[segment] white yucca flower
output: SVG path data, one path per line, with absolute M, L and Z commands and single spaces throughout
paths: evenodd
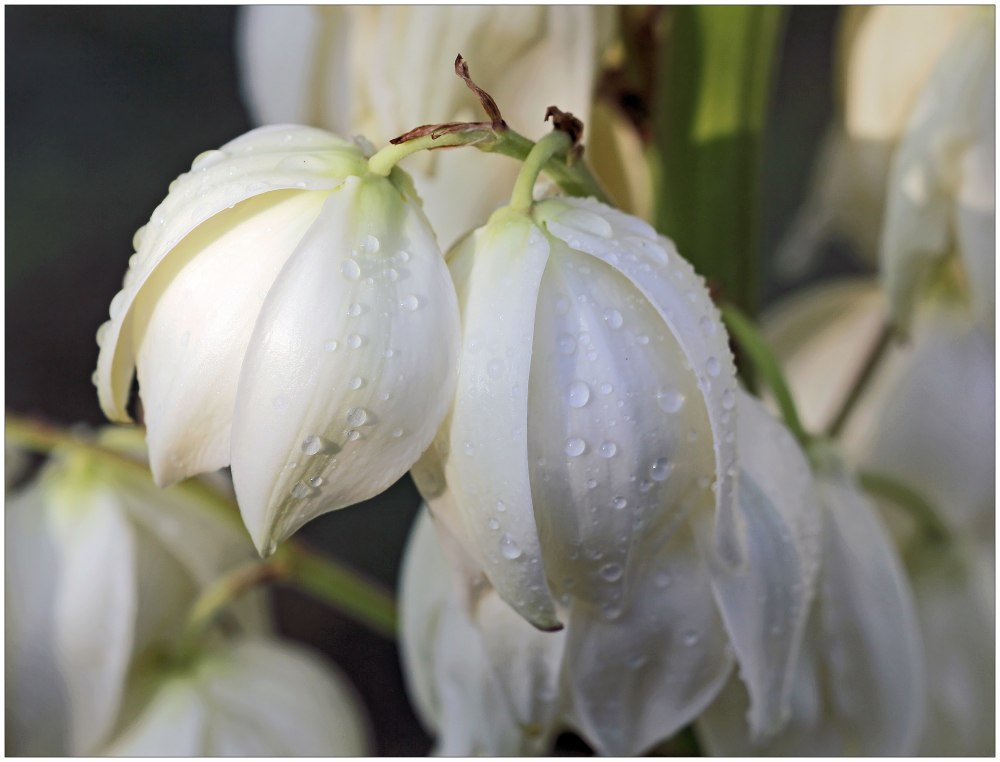
M 124 421 L 133 371 L 137 370 L 152 471 L 159 486 L 231 464 L 237 499 L 257 549 L 265 555 L 310 518 L 375 496 L 404 474 L 428 445 L 445 414 L 455 383 L 459 328 L 455 293 L 435 238 L 406 174 L 395 168 L 385 177 L 368 172 L 367 153 L 353 143 L 316 129 L 287 125 L 257 129 L 197 158 L 190 172 L 181 175 L 135 240 L 136 249 L 123 288 L 111 303 L 111 318 L 97 333 L 101 349 L 95 378 L 103 411 L 114 421 Z
M 460 584 L 452 591 L 427 531 L 418 529 L 404 576 L 404 637 L 414 689 L 445 753 L 511 753 L 543 750 L 560 727 L 573 727 L 603 754 L 644 752 L 694 719 L 717 694 L 737 659 L 753 700 L 751 719 L 755 735 L 773 734 L 788 715 L 792 670 L 807 614 L 818 562 L 818 514 L 806 460 L 789 433 L 737 386 L 725 330 L 703 284 L 670 243 L 645 223 L 592 200 L 551 198 L 525 212 L 506 206 L 448 255 L 462 313 L 463 349 L 454 407 L 432 446 L 412 472 L 429 505 Z M 482 727 L 481 716 L 508 718 L 506 725 Z

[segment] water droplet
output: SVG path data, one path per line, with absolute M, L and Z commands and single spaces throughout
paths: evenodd
M 394 354 L 393 350 L 389 348 L 388 348 L 383 351 L 383 356 L 387 358 L 391 358 Z
M 367 235 L 362 240 L 359 247 L 368 254 L 373 254 L 379 251 L 380 246 L 380 242 L 375 236 Z
M 604 313 L 604 319 L 611 329 L 617 329 L 621 327 L 623 320 L 621 313 L 614 309 L 607 309 Z
M 645 335 L 641 335 L 636 337 L 636 342 L 642 345 L 646 345 L 649 341 L 649 337 Z
M 333 352 L 337 349 L 338 345 L 338 341 L 330 339 L 324 343 L 324 351 L 329 353 Z
M 650 471 L 651 478 L 655 481 L 663 481 L 667 479 L 672 469 L 672 465 L 668 462 L 666 458 L 659 458 L 652 464 Z
M 557 347 L 560 353 L 564 355 L 570 355 L 574 353 L 576 349 L 576 341 L 568 332 L 560 335 L 557 341 Z
M 662 588 L 666 588 L 670 586 L 672 582 L 670 575 L 664 571 L 658 571 L 654 577 L 654 582 L 657 587 Z
M 684 395 L 674 390 L 662 390 L 657 395 L 657 400 L 662 409 L 666 412 L 671 413 L 675 413 L 680 410 L 685 400 Z
M 348 310 L 348 314 L 352 316 L 360 316 L 362 309 L 360 304 L 354 303 L 349 306 Z
M 500 525 L 498 521 L 494 518 L 492 518 L 488 521 L 488 525 L 491 530 L 495 530 L 499 529 Z
M 718 376 L 721 370 L 721 367 L 717 359 L 711 356 L 706 363 L 706 370 L 710 376 Z
M 591 339 L 589 333 L 585 332 L 580 332 L 577 336 L 578 342 L 582 345 L 586 345 L 590 343 Z
M 287 398 L 283 396 L 277 396 L 273 402 L 273 409 L 279 414 L 283 415 L 289 411 L 289 402 Z
M 513 560 L 521 556 L 522 552 L 520 548 L 512 536 L 508 532 L 501 539 L 499 544 L 501 555 L 508 560 Z
M 410 255 L 406 250 L 400 250 L 396 256 L 396 260 L 401 263 L 405 263 L 409 261 Z
M 586 447 L 584 440 L 578 437 L 574 437 L 567 440 L 565 447 L 566 453 L 572 457 L 580 456 L 584 451 Z
M 471 456 L 474 454 L 474 444 L 470 441 L 466 440 L 463 444 L 463 450 L 466 455 Z
M 580 408 L 586 405 L 590 396 L 590 390 L 586 383 L 577 379 L 567 387 L 567 400 L 569 405 L 574 408 Z
M 621 614 L 621 609 L 620 607 L 610 603 L 606 603 L 601 606 L 602 615 L 605 620 L 616 620 Z
M 301 482 L 297 482 L 293 487 L 291 491 L 292 496 L 298 499 L 304 498 L 308 495 L 310 490 L 305 484 Z
M 358 279 L 361 273 L 359 265 L 353 259 L 346 259 L 342 261 L 340 266 L 341 272 L 344 278 L 349 281 L 354 281 Z
M 647 661 L 645 656 L 641 654 L 633 654 L 628 656 L 626 661 L 627 667 L 631 670 L 636 670 L 643 666 Z
M 620 564 L 616 563 L 610 563 L 601 568 L 600 575 L 603 579 L 609 582 L 613 582 L 619 580 L 623 574 L 623 570 Z
M 355 390 L 361 387 L 363 380 L 359 377 L 355 376 L 350 379 L 348 383 L 349 388 Z
M 721 399 L 723 408 L 730 411 L 735 405 L 735 396 L 731 389 L 727 389 L 722 392 Z
M 352 349 L 356 349 L 360 347 L 362 343 L 362 340 L 360 336 L 356 334 L 349 336 L 347 343 L 348 347 Z
M 706 476 L 702 476 L 698 478 L 697 483 L 700 489 L 705 489 L 710 485 L 711 481 L 710 477 Z
M 542 467 L 546 465 L 547 461 L 544 457 L 540 457 L 537 461 L 537 465 Z
M 555 308 L 558 315 L 563 316 L 569 311 L 571 303 L 569 299 L 564 296 L 560 296 L 556 301 Z
M 596 487 L 598 483 L 595 479 L 589 479 L 587 483 L 588 488 L 592 489 L 596 488 Z
M 692 629 L 689 629 L 682 631 L 681 636 L 682 643 L 686 646 L 694 646 L 699 642 L 700 636 L 698 632 Z
M 586 353 L 586 356 L 588 360 L 593 361 L 597 359 L 598 355 L 596 351 L 591 350 Z
M 301 450 L 308 455 L 314 455 L 319 452 L 322 446 L 321 438 L 315 435 L 309 435 L 302 443 Z
M 415 311 L 419 306 L 419 301 L 417 297 L 411 294 L 403 298 L 400 303 L 402 307 L 408 311 Z
M 613 499 L 613 507 L 618 510 L 622 510 L 626 507 L 628 503 L 626 498 L 620 496 Z
M 617 444 L 611 441 L 606 441 L 600 445 L 599 454 L 604 458 L 611 458 L 617 453 Z
M 311 487 L 318 488 L 324 483 L 324 478 L 317 476 L 310 479 L 309 483 Z
M 707 316 L 700 318 L 699 325 L 702 331 L 705 335 L 710 337 L 714 335 L 716 331 L 716 326 L 714 321 Z
M 726 434 L 725 438 L 724 438 L 726 443 L 731 444 L 734 442 L 735 436 L 734 432 L 731 431 Z
M 348 412 L 347 417 L 348 424 L 355 427 L 363 425 L 367 419 L 367 413 L 365 409 L 360 407 L 353 408 Z
M 503 371 L 503 361 L 499 359 L 492 359 L 487 366 L 487 374 L 492 378 L 499 378 Z
M 398 272 L 392 268 L 388 268 L 382 271 L 382 278 L 391 282 L 395 282 L 398 278 Z
M 347 436 L 348 441 L 356 441 L 360 437 L 360 433 L 358 431 L 351 429 L 353 430 L 348 431 Z
M 693 303 L 697 300 L 696 294 L 692 291 L 689 290 L 685 292 L 685 296 L 687 297 L 689 301 Z
M 115 295 L 112 300 L 109 307 L 109 315 L 112 320 L 117 319 L 121 314 L 124 308 L 127 297 L 126 293 L 123 289 Z
M 401 429 L 397 429 L 392 432 L 392 436 L 396 438 L 400 438 L 403 434 L 403 430 Z
M 639 492 L 645 493 L 649 491 L 653 486 L 652 482 L 644 479 L 640 482 L 639 487 Z
M 384 391 L 379 394 L 380 399 L 384 401 L 389 399 L 390 398 L 390 394 L 388 392 Z

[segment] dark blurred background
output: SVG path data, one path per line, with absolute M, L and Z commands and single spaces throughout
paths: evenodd
M 62 424 L 104 422 L 91 381 L 98 351 L 94 336 L 126 271 L 133 235 L 166 194 L 167 186 L 202 151 L 219 146 L 252 127 L 240 98 L 233 46 L 235 7 L 9 7 L 5 7 L 6 35 L 6 406 Z M 762 298 L 765 305 L 785 290 L 768 278 L 768 261 L 805 193 L 814 153 L 833 111 L 831 63 L 838 7 L 791 8 L 765 134 L 761 216 Z M 358 689 L 372 718 L 379 755 L 423 755 L 432 745 L 415 718 L 405 696 L 396 645 L 294 591 L 277 590 L 274 601 L 281 631 L 321 650 L 344 669 Z M 408 475 L 387 492 L 367 503 L 320 517 L 301 530 L 306 540 L 395 589 L 402 549 L 420 499 Z M 820 263 L 820 275 L 846 271 L 850 267 L 842 253 L 831 248 Z M 584 751 L 570 739 L 562 739 L 562 753 Z

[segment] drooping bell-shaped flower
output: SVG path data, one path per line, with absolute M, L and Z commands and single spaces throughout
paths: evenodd
M 147 478 L 108 464 L 104 457 L 75 448 L 55 451 L 38 476 L 21 491 L 11 496 L 6 508 L 5 609 L 7 752 L 17 755 L 81 755 L 97 753 L 118 725 L 134 668 L 177 641 L 196 596 L 223 573 L 251 561 L 256 555 L 242 527 L 194 501 L 188 492 L 157 489 Z M 233 603 L 232 611 L 244 632 L 257 633 L 267 629 L 262 595 L 250 594 Z M 145 450 L 138 430 L 108 429 L 98 438 L 101 445 L 135 455 Z
M 488 224 L 462 240 L 448 256 L 462 314 L 463 343 L 460 376 L 451 414 L 412 474 L 440 527 L 461 549 L 469 589 L 464 614 L 476 626 L 519 727 L 554 728 L 561 716 L 604 753 L 636 753 L 669 736 L 703 710 L 730 672 L 734 648 L 755 699 L 754 732 L 772 733 L 787 712 L 787 680 L 808 607 L 816 563 L 816 511 L 804 456 L 786 431 L 737 388 L 727 336 L 705 287 L 669 241 L 642 221 L 592 200 L 553 198 L 527 204 L 498 209 Z M 546 657 L 521 652 L 513 611 L 542 631 L 567 631 L 533 639 Z M 745 606 L 750 593 L 771 599 L 773 608 Z M 526 675 L 521 663 L 537 666 L 547 677 Z M 745 461 L 737 460 L 737 436 L 750 453 Z
M 376 495 L 401 477 L 426 447 L 445 413 L 454 385 L 459 329 L 454 290 L 433 234 L 407 176 L 395 168 L 386 177 L 369 172 L 366 154 L 353 143 L 313 128 L 281 126 L 258 129 L 196 159 L 135 239 L 138 250 L 98 338 L 101 349 L 95 378 L 102 407 L 111 420 L 128 420 L 126 408 L 133 369 L 137 370 L 153 476 L 160 486 L 230 464 L 241 511 L 259 552 L 266 554 L 311 517 Z
M 243 9 L 237 31 L 237 50 L 248 110 L 257 124 L 304 123 L 345 135 L 361 133 L 380 145 L 420 124 L 472 120 L 480 107 L 461 81 L 439 76 L 450 69 L 456 52 L 470 56 L 479 84 L 503 104 L 506 119 L 534 140 L 546 132 L 541 116 L 553 102 L 578 115 L 589 115 L 603 51 L 616 31 L 613 10 L 596 6 L 256 6 Z M 518 164 L 470 151 L 441 151 L 411 156 L 401 164 L 411 175 L 443 248 L 506 201 Z
M 711 754 L 726 756 L 906 756 L 915 752 L 923 728 L 925 689 L 923 652 L 912 592 L 888 533 L 869 502 L 833 462 L 819 466 L 816 483 L 822 516 L 822 560 L 816 596 L 791 683 L 791 716 L 783 728 L 771 738 L 753 738 L 747 720 L 753 707 L 742 684 L 733 678 L 697 723 L 698 732 Z
M 200 654 L 194 664 L 162 682 L 135 719 L 100 753 L 107 756 L 207 757 L 230 756 L 294 757 L 363 756 L 371 754 L 370 733 L 362 707 L 347 679 L 331 665 L 297 645 L 257 638 L 218 645 Z

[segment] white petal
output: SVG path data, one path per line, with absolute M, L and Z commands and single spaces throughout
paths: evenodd
M 623 274 L 650 302 L 664 320 L 697 375 L 713 432 L 716 457 L 717 492 L 716 497 L 716 536 L 721 556 L 731 565 L 739 563 L 743 555 L 741 532 L 736 515 L 736 481 L 737 469 L 735 435 L 735 370 L 728 344 L 728 337 L 702 279 L 676 251 L 670 240 L 659 235 L 646 223 L 591 199 L 555 198 L 536 204 L 534 216 L 546 225 L 549 233 L 566 242 L 570 247 L 597 257 Z
M 220 150 L 207 152 L 196 159 L 190 172 L 182 174 L 173 184 L 167 197 L 154 211 L 149 222 L 136 235 L 138 252 L 125 277 L 123 288 L 111 302 L 111 319 L 98 330 L 98 342 L 101 348 L 97 370 L 97 386 L 102 409 L 111 420 L 122 422 L 130 420 L 125 408 L 134 367 L 132 328 L 133 302 L 151 273 L 188 234 L 204 221 L 246 199 L 268 191 L 285 189 L 328 190 L 340 184 L 346 175 L 364 173 L 363 156 L 354 144 L 319 130 L 291 125 L 280 125 L 255 130 L 223 146 Z
M 338 670 L 300 647 L 262 640 L 249 640 L 203 658 L 192 674 L 167 680 L 143 712 L 104 754 L 115 756 L 357 756 L 368 754 L 368 727 L 353 689 Z
M 545 237 L 524 217 L 505 209 L 503 218 L 496 217 L 449 259 L 462 313 L 463 342 L 460 374 L 448 431 L 449 453 L 437 447 L 457 512 L 462 516 L 462 534 L 470 545 L 466 549 L 484 571 L 501 597 L 533 624 L 542 629 L 560 629 L 542 561 L 529 480 L 527 435 L 529 372 L 538 288 L 550 249 Z
M 883 526 L 864 497 L 842 475 L 816 479 L 823 512 L 823 562 L 816 604 L 811 614 L 792 689 L 792 717 L 783 730 L 763 745 L 753 745 L 740 707 L 747 705 L 743 685 L 733 680 L 720 697 L 699 720 L 700 730 L 712 754 L 729 755 L 762 754 L 784 756 L 818 755 L 903 756 L 912 754 L 919 738 L 924 712 L 923 652 L 911 592 L 898 558 Z
M 56 540 L 48 525 L 44 489 L 36 483 L 17 495 L 9 497 L 5 510 L 5 646 L 6 752 L 18 756 L 64 756 L 70 753 L 69 696 L 58 665 L 54 606 L 59 578 Z
M 215 215 L 186 236 L 153 272 L 134 302 L 133 340 L 152 468 L 158 486 L 165 486 L 192 475 L 230 465 L 230 428 L 241 365 L 259 309 L 281 267 L 320 212 L 327 192 L 281 191 L 259 195 Z
M 137 605 L 133 535 L 119 501 L 110 488 L 98 484 L 87 493 L 71 483 L 51 485 L 48 496 L 51 526 L 57 548 L 59 579 L 55 600 L 54 622 L 58 664 L 66 682 L 71 725 L 71 752 L 76 755 L 92 753 L 105 741 L 116 721 L 133 646 L 134 623 Z
M 956 36 L 922 92 L 899 147 L 892 172 L 882 242 L 882 277 L 891 302 L 894 317 L 903 328 L 908 328 L 915 299 L 931 266 L 952 252 L 958 190 L 962 173 L 961 160 L 966 147 L 978 141 L 992 141 L 995 131 L 983 113 L 992 114 L 995 102 L 994 53 L 995 45 L 992 14 L 983 14 L 978 23 L 971 23 Z
M 747 523 L 747 567 L 737 573 L 709 560 L 713 586 L 730 639 L 740 664 L 740 675 L 752 698 L 748 718 L 752 734 L 757 738 L 775 733 L 789 716 L 794 671 L 813 595 L 820 558 L 820 515 L 807 460 L 790 433 L 765 411 L 761 403 L 741 390 L 738 396 L 740 450 L 741 454 L 740 507 Z
M 459 337 L 458 311 L 451 280 L 424 217 L 384 178 L 351 178 L 329 196 L 319 217 L 285 265 L 264 301 L 241 371 L 232 434 L 232 469 L 241 510 L 258 550 L 267 553 L 310 518 L 376 496 L 406 472 L 429 444 L 446 413 L 454 387 Z
M 675 532 L 638 583 L 633 605 L 616 620 L 610 622 L 587 604 L 577 603 L 568 627 L 566 665 L 576 724 L 599 753 L 620 756 L 640 754 L 678 731 L 701 713 L 725 682 L 734 664 L 724 628 L 713 601 L 708 575 L 690 528 L 685 524 Z
M 613 616 L 626 607 L 637 577 L 645 573 L 646 561 L 697 505 L 712 507 L 710 484 L 714 475 L 713 434 L 693 370 L 683 368 L 686 356 L 659 314 L 631 282 L 612 267 L 554 238 L 538 295 L 529 389 L 528 454 L 533 499 L 548 575 L 556 595 L 565 594 L 585 600 Z

